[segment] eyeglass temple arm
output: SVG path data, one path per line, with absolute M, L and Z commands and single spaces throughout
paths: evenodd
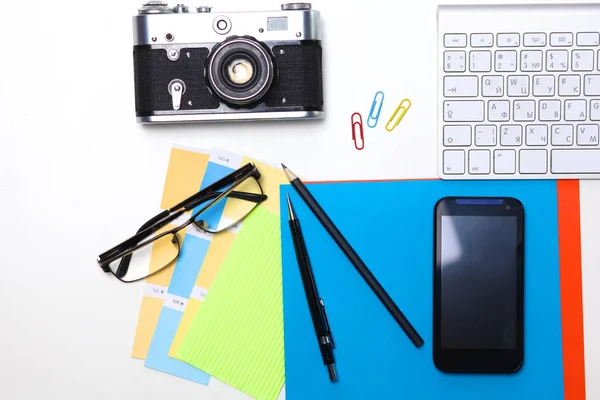
M 255 173 L 260 177 L 255 165 L 251 163 L 247 163 L 247 164 L 235 171 L 210 185 L 213 191 L 217 192 L 224 187 L 230 185 L 241 177 L 249 173 L 250 171 L 255 170 Z M 211 194 L 206 193 L 206 187 L 192 196 L 169 209 L 170 213 L 181 208 L 188 210 L 195 207 L 200 199 L 204 201 L 204 199 Z M 195 205 L 190 207 L 190 203 Z
M 263 194 L 257 194 L 253 193 L 233 191 L 226 195 L 226 197 L 239 199 L 252 202 L 259 204 L 267 199 L 267 196 Z M 211 200 L 221 195 L 224 192 L 213 192 L 203 197 L 194 199 L 195 201 L 188 201 L 183 205 L 185 212 L 193 209 L 200 204 L 209 200 Z M 170 209 L 173 210 L 174 208 Z
M 231 191 L 227 196 L 229 198 L 233 198 L 247 201 L 256 203 L 260 203 L 266 200 L 267 196 L 263 194 L 259 194 L 246 192 Z M 210 198 L 214 198 L 221 194 L 222 192 L 211 193 Z

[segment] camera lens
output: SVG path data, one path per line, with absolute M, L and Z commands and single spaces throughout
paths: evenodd
M 254 68 L 252 63 L 249 59 L 239 58 L 230 62 L 227 66 L 228 79 L 235 84 L 243 85 L 248 83 L 254 75 Z
M 258 102 L 269 92 L 274 80 L 274 62 L 269 49 L 255 39 L 248 37 L 232 37 L 214 47 L 207 61 L 207 74 L 208 82 L 213 92 L 225 102 L 232 105 L 243 106 Z

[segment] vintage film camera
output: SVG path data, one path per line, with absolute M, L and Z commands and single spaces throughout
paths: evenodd
M 133 18 L 135 98 L 137 121 L 141 123 L 167 123 L 230 120 L 251 120 L 323 118 L 322 48 L 321 43 L 320 12 L 311 9 L 310 3 L 284 3 L 278 11 L 212 13 L 210 7 L 189 7 L 179 4 L 171 8 L 161 1 L 149 1 L 139 9 L 139 14 Z

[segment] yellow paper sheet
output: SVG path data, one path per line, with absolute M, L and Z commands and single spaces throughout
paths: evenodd
M 226 256 L 235 239 L 239 226 L 235 229 L 218 234 L 213 238 L 206 257 L 203 263 L 196 281 L 194 290 L 189 300 L 169 352 L 169 356 L 174 358 L 181 343 L 202 303 Z M 288 182 L 282 169 L 267 164 L 245 156 L 241 164 L 244 165 L 249 162 L 254 162 L 261 174 L 260 182 L 267 199 L 260 206 L 278 216 L 280 212 L 279 207 L 279 186 Z M 228 202 L 225 207 L 223 216 L 236 215 L 232 208 L 237 202 Z
M 197 192 L 201 185 L 209 160 L 209 153 L 179 148 L 172 148 L 161 203 L 161 209 L 169 208 Z M 157 322 L 163 305 L 164 296 L 170 283 L 173 270 L 173 265 L 146 279 L 131 356 L 135 358 L 145 359 L 149 349 Z M 150 262 L 150 270 L 154 270 L 164 265 L 153 252 Z

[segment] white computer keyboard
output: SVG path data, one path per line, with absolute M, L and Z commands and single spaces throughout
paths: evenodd
M 438 173 L 442 179 L 585 179 L 600 178 L 600 148 L 599 144 L 600 98 L 600 5 L 549 5 L 473 6 L 442 6 L 438 7 L 439 54 L 438 99 Z

